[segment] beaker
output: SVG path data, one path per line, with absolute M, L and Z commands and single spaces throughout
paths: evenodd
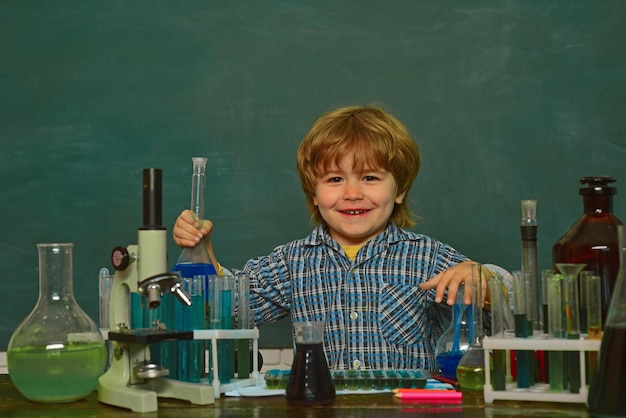
M 107 363 L 107 350 L 102 336 L 97 326 L 79 306 L 75 300 L 73 290 L 72 243 L 37 244 L 39 255 L 39 298 L 32 312 L 17 328 L 9 341 L 7 353 L 7 363 L 11 380 L 23 396 L 32 401 L 55 403 L 69 402 L 86 397 L 95 389 Z
M 482 267 L 479 263 L 472 265 L 472 280 L 470 286 L 472 294 L 471 315 L 471 338 L 469 347 L 467 351 L 461 359 L 458 365 L 456 374 L 458 383 L 462 390 L 483 390 L 485 382 L 485 371 L 484 350 L 482 344 L 484 334 L 483 327 L 482 304 L 482 287 L 484 279 L 482 275 Z M 468 286 L 467 282 L 464 286 Z
M 293 324 L 295 335 L 296 346 L 294 358 L 286 390 L 286 398 L 289 404 L 309 406 L 330 404 L 334 401 L 336 394 L 323 347 L 324 322 L 297 322 Z
M 626 346 L 626 226 L 620 225 L 618 229 L 620 256 L 620 266 L 609 308 L 604 329 L 599 356 L 599 364 L 591 382 L 588 399 L 588 405 L 592 417 L 626 417 L 624 406 L 624 399 L 626 399 L 626 358 L 624 354 Z
M 458 288 L 452 312 L 452 319 L 450 325 L 441 335 L 437 341 L 435 352 L 436 360 L 441 372 L 441 376 L 450 379 L 456 379 L 456 373 L 457 367 L 461 359 L 468 349 L 473 336 L 471 325 L 472 311 L 470 305 L 466 305 L 464 301 L 465 293 L 465 285 L 461 284 Z

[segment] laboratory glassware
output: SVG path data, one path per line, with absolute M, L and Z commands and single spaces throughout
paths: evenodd
M 206 291 L 208 287 L 208 279 L 210 275 L 217 274 L 205 243 L 201 240 L 196 246 L 183 248 L 172 271 L 178 272 L 183 280 L 189 282 L 204 277 L 204 284 L 203 289 L 205 310 L 208 303 L 208 296 Z M 182 357 L 186 356 L 190 345 L 193 345 L 198 358 L 190 360 L 192 364 L 204 364 L 204 342 L 183 342 L 179 341 L 162 344 L 160 348 L 161 352 L 162 362 L 172 370 L 174 376 L 181 380 L 196 380 L 196 376 L 190 376 L 173 363 L 180 362 Z M 203 157 L 193 157 L 192 162 L 191 211 L 199 227 L 204 219 L 205 193 L 205 174 L 207 158 Z M 186 307 L 175 302 L 173 298 L 168 297 L 163 305 L 162 312 L 164 317 L 162 321 L 171 321 L 174 315 L 174 322 L 180 325 L 184 322 L 180 318 L 188 315 L 188 311 L 199 309 L 196 302 L 194 307 Z M 204 323 L 193 321 L 193 328 L 200 329 L 209 327 L 205 319 Z
M 297 322 L 293 324 L 295 332 L 295 355 L 286 389 L 286 398 L 289 404 L 306 406 L 330 404 L 334 401 L 336 394 L 334 386 L 323 347 L 324 322 Z
M 465 295 L 465 284 L 461 284 L 458 289 L 452 311 L 452 317 L 450 325 L 441 335 L 437 341 L 435 352 L 436 360 L 443 377 L 456 380 L 456 369 L 461 359 L 466 352 L 473 337 L 471 324 L 472 318 L 471 319 L 472 312 L 471 305 L 466 305 L 464 301 Z
M 565 328 L 563 324 L 562 284 L 562 275 L 553 273 L 549 275 L 545 273 L 544 277 L 547 291 L 545 295 L 548 301 L 548 307 L 549 311 L 548 318 L 548 322 L 549 337 L 557 339 L 565 338 Z M 564 372 L 565 368 L 564 355 L 563 351 L 553 350 L 549 353 L 549 378 L 550 390 L 554 392 L 561 392 L 565 389 L 567 380 Z
M 521 270 L 529 273 L 530 287 L 530 294 L 527 295 L 531 303 L 531 310 L 527 312 L 528 318 L 533 324 L 532 329 L 542 329 L 542 316 L 539 310 L 541 303 L 541 287 L 539 283 L 539 273 L 537 261 L 537 223 L 536 214 L 537 200 L 521 200 L 522 217 L 520 226 L 522 250 L 522 261 Z
M 37 245 L 39 257 L 39 297 L 36 305 L 30 314 L 20 324 L 13 333 L 8 345 L 7 354 L 7 363 L 11 380 L 23 396 L 32 401 L 54 403 L 70 402 L 86 397 L 95 389 L 107 363 L 107 351 L 103 338 L 97 325 L 80 307 L 75 300 L 73 289 L 73 243 L 45 243 Z
M 216 273 L 215 267 L 212 262 L 210 255 L 205 244 L 202 241 L 193 247 L 184 247 L 173 270 L 180 272 L 181 278 L 192 278 L 198 275 L 203 275 L 206 277 L 205 282 L 205 287 L 208 287 L 208 276 Z M 191 210 L 196 221 L 199 227 L 204 218 L 205 194 L 205 174 L 207 158 L 203 157 L 192 157 L 193 169 L 191 195 Z
M 513 329 L 513 315 L 510 310 L 508 300 L 505 299 L 503 280 L 499 276 L 495 275 L 487 279 L 487 285 L 489 289 L 491 298 L 491 336 L 498 336 L 503 339 L 506 335 L 507 331 Z M 492 364 L 491 383 L 494 390 L 506 390 L 506 350 L 494 349 L 492 352 Z
M 457 367 L 457 381 L 462 390 L 483 390 L 485 382 L 485 369 L 484 350 L 482 344 L 484 333 L 483 329 L 482 298 L 482 288 L 484 279 L 482 272 L 482 266 L 477 263 L 472 265 L 472 280 L 469 286 L 472 294 L 471 314 L 471 318 L 470 325 L 472 330 L 470 344 L 467 351 L 462 357 Z M 464 286 L 468 286 L 467 282 Z
M 571 339 L 580 339 L 580 333 L 579 299 L 578 294 L 578 277 L 581 271 L 585 268 L 586 264 L 576 263 L 556 263 L 557 268 L 563 277 L 562 287 L 563 299 L 563 308 L 565 312 L 565 326 L 566 338 Z M 571 393 L 578 393 L 580 389 L 580 367 L 579 354 L 576 352 L 567 352 L 565 354 L 569 377 L 569 389 Z
M 579 192 L 583 197 L 584 213 L 554 244 L 552 250 L 552 263 L 585 263 L 588 269 L 599 275 L 602 279 L 602 311 L 603 323 L 606 319 L 606 315 L 619 268 L 619 254 L 617 226 L 624 223 L 613 213 L 613 196 L 617 193 L 617 189 L 609 185 L 617 180 L 613 177 L 599 176 L 580 178 L 580 183 L 588 186 L 580 188 Z
M 528 320 L 528 300 L 530 285 L 529 273 L 524 271 L 513 271 L 513 286 L 514 304 L 515 336 L 519 338 L 527 338 L 532 335 L 531 321 Z M 517 382 L 518 388 L 528 388 L 533 384 L 534 368 L 534 355 L 532 351 L 526 350 L 516 350 Z
M 624 400 L 626 396 L 626 358 L 624 354 L 626 350 L 626 226 L 620 225 L 618 229 L 620 254 L 620 266 L 604 329 L 599 356 L 599 360 L 596 372 L 592 378 L 588 399 L 588 406 L 592 417 L 626 417 L 626 409 L 624 409 Z

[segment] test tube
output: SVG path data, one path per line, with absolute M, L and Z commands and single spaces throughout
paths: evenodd
M 548 278 L 554 274 L 553 270 L 549 269 L 545 269 L 541 271 L 542 279 L 542 295 L 544 295 L 542 301 L 542 305 L 543 331 L 545 334 L 549 334 L 549 313 L 548 296 L 547 298 L 548 292 Z
M 594 274 L 586 276 L 587 281 L 586 285 L 587 293 L 586 291 L 587 319 L 587 327 L 588 339 L 593 340 L 597 340 L 602 338 L 602 316 L 601 293 L 601 276 Z M 597 363 L 598 351 L 591 351 L 587 353 L 589 376 L 593 376 Z
M 579 310 L 580 332 L 584 334 L 588 333 L 588 300 L 587 296 L 588 290 L 588 278 L 595 273 L 589 270 L 585 270 L 580 273 L 579 284 Z
M 233 325 L 233 301 L 234 297 L 233 290 L 235 281 L 233 276 L 225 276 L 213 275 L 209 277 L 210 319 L 210 324 L 212 329 L 232 329 Z M 221 384 L 230 383 L 233 375 L 234 351 L 232 340 L 226 339 L 220 339 L 217 342 L 219 376 L 218 377 Z
M 558 274 L 552 274 L 544 276 L 547 283 L 548 308 L 549 334 L 549 338 L 563 338 L 565 335 L 565 330 L 563 324 L 562 293 L 562 276 Z M 564 361 L 563 352 L 558 350 L 553 350 L 549 352 L 549 374 L 550 390 L 553 392 L 562 392 L 564 389 Z
M 236 274 L 238 288 L 237 293 L 238 298 L 237 303 L 238 312 L 237 328 L 242 329 L 250 329 L 251 325 L 250 316 L 250 296 L 249 275 L 242 273 Z M 250 356 L 251 352 L 249 339 L 237 339 L 237 375 L 239 379 L 249 378 L 250 370 Z
M 584 268 L 585 264 L 563 263 L 557 263 L 557 267 L 561 271 L 563 278 L 563 300 L 565 312 L 565 321 L 566 337 L 569 339 L 580 339 L 580 334 L 579 300 L 578 291 L 578 279 L 580 271 Z M 566 355 L 568 367 L 569 381 L 569 389 L 571 393 L 579 393 L 581 384 L 580 369 L 580 361 L 578 352 L 568 352 Z
M 519 271 L 513 271 L 513 285 L 515 309 L 514 315 L 515 325 L 515 337 L 527 338 L 529 335 L 526 296 L 529 272 Z M 517 364 L 517 384 L 518 388 L 529 388 L 531 379 L 530 373 L 531 371 L 531 358 L 532 352 L 525 350 L 516 350 Z
M 98 276 L 99 290 L 99 328 L 103 331 L 108 331 L 110 328 L 110 297 L 111 287 L 114 276 L 110 274 L 108 268 L 102 268 L 99 272 Z M 107 368 L 112 362 L 113 358 L 112 341 L 106 341 L 106 345 L 108 350 L 108 357 Z
M 503 286 L 502 281 L 497 275 L 488 279 L 487 284 L 490 292 L 491 304 L 491 336 L 499 335 L 504 338 L 505 331 L 503 309 L 509 304 L 504 302 Z M 494 390 L 506 390 L 506 350 L 493 349 L 493 364 L 492 385 Z

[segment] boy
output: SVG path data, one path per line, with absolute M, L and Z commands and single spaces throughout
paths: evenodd
M 297 156 L 297 168 L 310 210 L 317 225 L 307 237 L 278 246 L 269 255 L 250 259 L 240 270 L 250 275 L 250 304 L 257 326 L 290 315 L 293 321 L 325 321 L 324 347 L 330 369 L 364 368 L 369 369 L 426 369 L 436 372 L 435 343 L 445 328 L 459 283 L 472 281 L 472 261 L 449 246 L 431 238 L 404 229 L 415 225 L 415 218 L 408 207 L 407 194 L 421 167 L 419 149 L 406 128 L 393 116 L 377 107 L 345 107 L 323 114 L 314 124 L 300 145 Z M 180 246 L 193 246 L 203 240 L 213 255 L 210 237 L 214 225 L 208 220 L 197 226 L 191 211 L 182 211 L 173 230 L 174 241 Z M 472 302 L 467 291 L 466 304 Z M 447 293 L 447 305 L 441 305 Z

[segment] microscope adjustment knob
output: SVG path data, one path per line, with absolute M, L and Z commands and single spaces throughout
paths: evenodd
M 111 254 L 111 261 L 114 269 L 118 271 L 122 271 L 126 269 L 130 265 L 131 259 L 130 254 L 126 248 L 121 246 L 116 246 L 113 250 Z

